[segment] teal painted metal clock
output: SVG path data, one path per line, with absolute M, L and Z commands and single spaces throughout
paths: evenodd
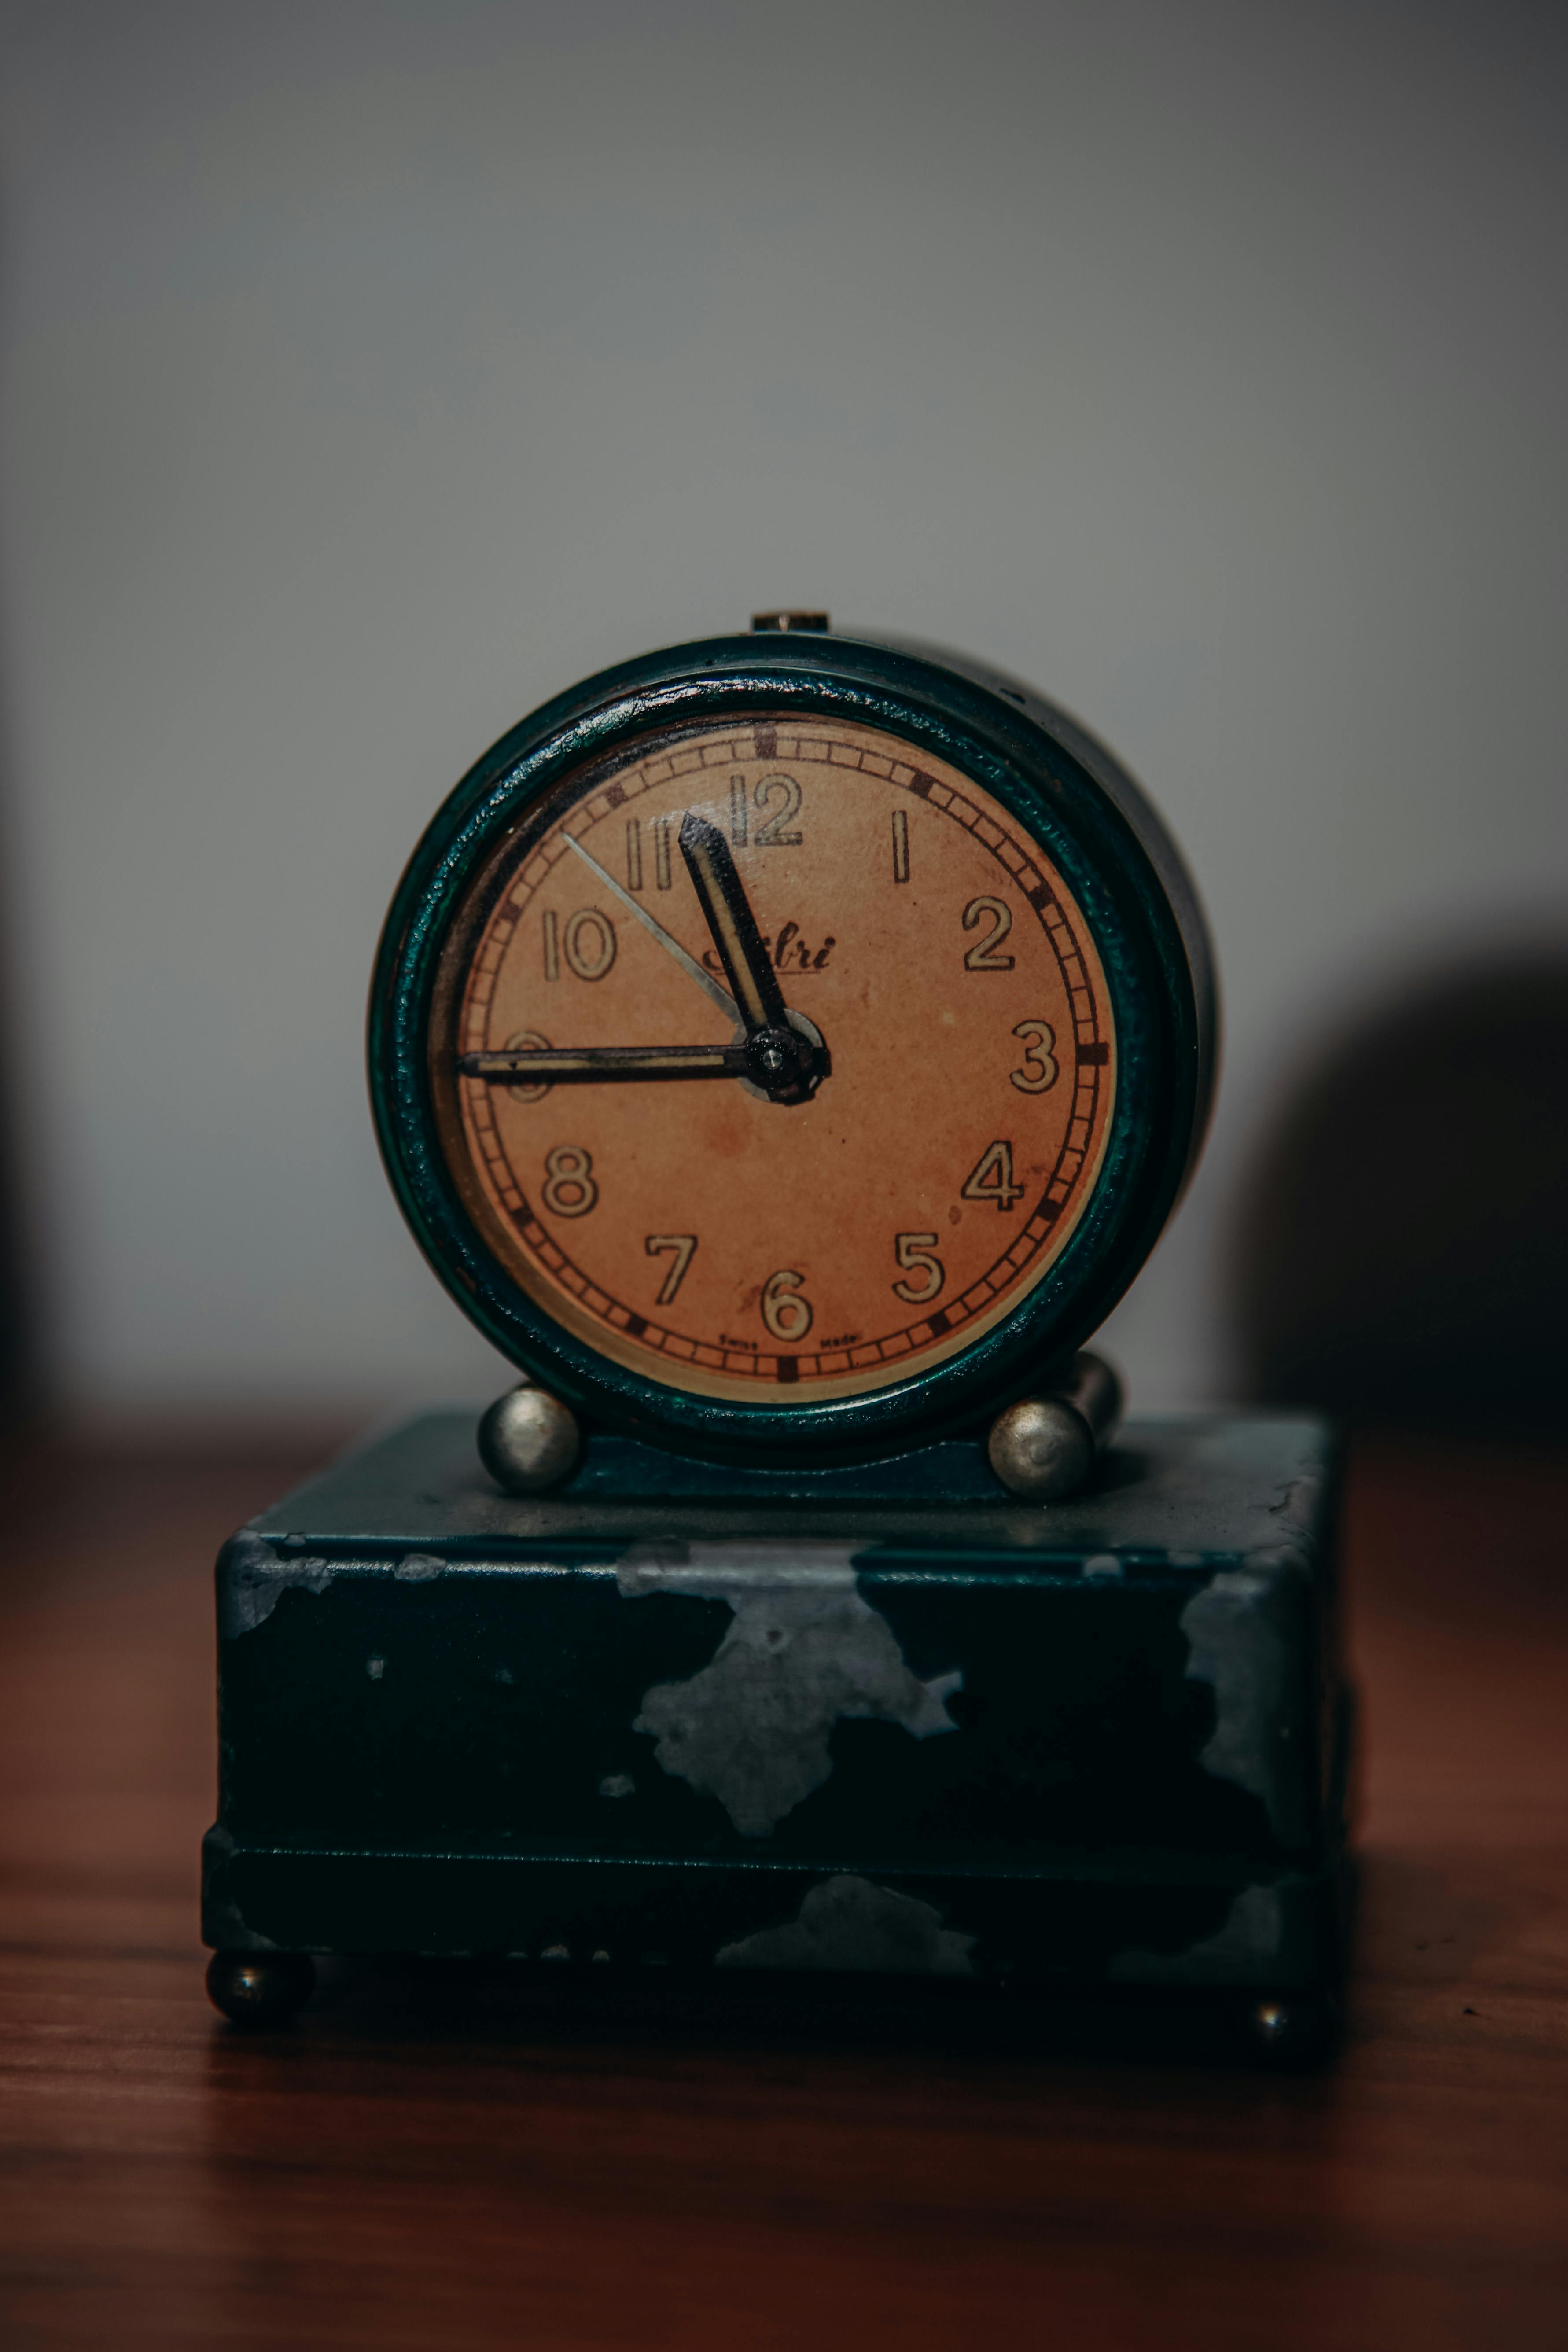
M 218 1561 L 220 1801 L 203 1870 L 212 1997 L 237 2021 L 276 2021 L 305 1999 L 316 1952 L 481 1953 L 531 1970 L 669 1971 L 699 1990 L 751 1971 L 795 1990 L 850 1975 L 939 1980 L 949 1995 L 1219 1996 L 1266 2057 L 1322 2048 L 1342 1955 L 1350 1715 L 1335 1648 L 1331 1437 L 1319 1423 L 1228 1414 L 1125 1424 L 1114 1375 L 1083 1348 L 1156 1241 L 1202 1140 L 1215 1059 L 1210 951 L 1193 889 L 1159 817 L 1108 753 L 1032 691 L 946 653 L 831 634 L 822 614 L 791 614 L 607 671 L 525 720 L 483 757 L 439 809 L 397 889 L 372 984 L 369 1069 L 377 1133 L 399 1202 L 441 1281 L 522 1377 L 481 1416 L 427 1414 L 346 1461 L 237 1534 Z
M 1176 851 L 1147 800 L 1105 751 L 1035 695 L 943 655 L 783 629 L 679 647 L 600 676 L 514 729 L 463 779 L 418 845 L 388 919 L 372 995 L 370 1067 L 377 1128 L 394 1186 L 422 1246 L 456 1299 L 505 1353 L 582 1415 L 682 1451 L 751 1462 L 866 1458 L 984 1424 L 1097 1328 L 1144 1260 L 1193 1162 L 1213 1073 L 1213 982 L 1204 925 Z

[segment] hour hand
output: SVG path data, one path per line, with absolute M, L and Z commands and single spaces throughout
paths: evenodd
M 745 1028 L 751 1076 L 776 1101 L 793 1103 L 806 1101 L 829 1067 L 826 1049 L 793 1027 L 779 983 L 722 832 L 695 813 L 687 813 L 679 837 L 681 852 Z
M 458 1056 L 457 1066 L 460 1075 L 496 1084 L 532 1086 L 574 1083 L 743 1078 L 753 1075 L 745 1046 L 694 1046 L 556 1048 L 540 1046 L 470 1052 Z

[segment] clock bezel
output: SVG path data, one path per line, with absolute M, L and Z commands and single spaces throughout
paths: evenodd
M 481 1332 L 523 1372 L 561 1394 L 584 1417 L 683 1453 L 761 1465 L 874 1458 L 983 1425 L 1091 1334 L 1131 1282 L 1156 1241 L 1200 1144 L 1213 1074 L 1213 1002 L 1206 937 L 1192 887 L 1165 829 L 1125 772 L 1062 713 L 1012 681 L 931 649 L 818 634 L 729 636 L 668 649 L 598 675 L 517 724 L 483 755 L 437 811 L 400 881 L 383 934 L 371 992 L 368 1065 L 377 1138 L 399 1205 L 439 1279 Z M 566 1330 L 501 1267 L 469 1214 L 440 1149 L 426 1042 L 442 948 L 479 869 L 529 808 L 574 770 L 687 724 L 733 724 L 783 712 L 880 727 L 955 766 L 995 796 L 1059 868 L 1095 936 L 1117 1033 L 1118 1086 L 1099 1174 L 1062 1253 L 1016 1307 L 959 1355 L 867 1392 L 801 1402 L 718 1399 L 672 1388 L 612 1360 Z

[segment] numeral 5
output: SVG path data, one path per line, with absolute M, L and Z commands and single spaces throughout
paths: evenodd
M 921 1287 L 902 1280 L 895 1281 L 890 1286 L 896 1296 L 910 1305 L 918 1306 L 933 1302 L 945 1285 L 945 1271 L 935 1253 L 939 1236 L 934 1233 L 900 1233 L 894 1237 L 898 1265 L 907 1270 L 920 1269 L 927 1278 Z

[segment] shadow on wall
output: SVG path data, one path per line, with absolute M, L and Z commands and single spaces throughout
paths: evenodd
M 1291 1101 L 1247 1175 L 1229 1273 L 1232 1313 L 1249 1394 L 1266 1402 L 1317 1404 L 1352 1420 L 1408 1421 L 1562 1433 L 1568 1425 L 1568 948 L 1444 973 L 1345 1034 Z

